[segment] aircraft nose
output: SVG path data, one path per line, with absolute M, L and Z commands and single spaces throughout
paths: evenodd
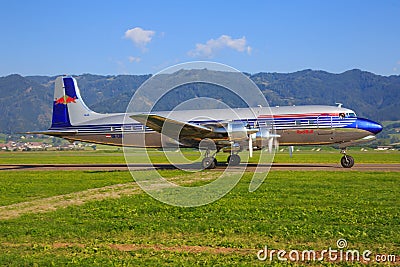
M 381 124 L 377 123 L 375 123 L 376 131 L 375 129 L 375 134 L 376 134 L 382 131 L 383 127 Z
M 376 122 L 366 119 L 357 119 L 358 128 L 361 129 L 368 131 L 374 134 L 377 134 L 382 131 L 383 128 L 382 125 Z

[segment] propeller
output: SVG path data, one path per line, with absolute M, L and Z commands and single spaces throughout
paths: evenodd
M 268 149 L 269 153 L 271 153 L 273 148 L 274 138 L 269 138 L 268 143 Z
M 277 138 L 274 139 L 274 140 L 276 151 L 279 151 L 279 142 Z
M 249 139 L 249 156 L 252 157 L 253 155 L 253 148 L 252 137 L 250 134 Z
M 249 145 L 248 143 L 249 149 L 249 156 L 252 157 L 253 155 L 253 139 L 257 138 L 256 137 L 256 133 L 253 133 L 249 134 Z
M 271 153 L 274 147 L 277 148 L 278 148 L 279 144 L 277 138 L 281 136 L 279 135 L 270 133 L 269 129 L 263 128 L 261 128 L 259 133 L 257 133 L 258 140 L 261 142 L 261 147 L 268 147 L 268 151 Z

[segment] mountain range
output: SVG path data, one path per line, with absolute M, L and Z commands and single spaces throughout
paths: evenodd
M 368 72 L 355 69 L 338 74 L 329 73 L 324 71 L 306 70 L 290 73 L 269 73 L 245 74 L 258 86 L 271 106 L 316 104 L 327 105 L 333 105 L 337 102 L 343 103 L 343 106 L 355 110 L 358 116 L 368 118 L 377 121 L 400 120 L 400 76 L 381 76 Z M 0 132 L 5 133 L 44 130 L 50 126 L 53 99 L 54 81 L 56 76 L 24 76 L 13 74 L 0 78 Z M 93 110 L 101 113 L 124 112 L 133 94 L 142 83 L 151 77 L 151 75 L 110 75 L 106 76 L 87 74 L 75 76 L 80 89 L 82 97 L 87 105 Z M 224 97 L 224 90 L 217 90 L 212 85 L 205 84 L 189 86 L 183 91 L 176 91 L 159 105 L 161 110 L 171 108 L 188 99 L 205 96 L 213 96 L 216 100 Z M 232 103 L 238 100 L 229 98 Z

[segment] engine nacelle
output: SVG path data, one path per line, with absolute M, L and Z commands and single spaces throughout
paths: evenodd
M 227 131 L 229 138 L 230 141 L 237 142 L 243 141 L 248 139 L 248 133 L 249 129 L 242 123 L 244 122 L 229 122 L 227 126 Z
M 258 149 L 260 149 L 268 146 L 269 148 L 270 151 L 271 149 L 273 144 L 277 146 L 277 138 L 280 137 L 280 136 L 272 132 L 271 132 L 269 128 L 261 127 L 257 133 L 256 134 L 254 145 Z

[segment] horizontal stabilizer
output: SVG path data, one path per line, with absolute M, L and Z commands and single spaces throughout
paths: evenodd
M 58 137 L 65 136 L 71 136 L 77 134 L 77 131 L 72 131 L 74 130 L 68 131 L 52 131 L 48 130 L 50 131 L 39 131 L 29 132 L 19 133 L 22 134 L 42 134 L 52 136 Z

